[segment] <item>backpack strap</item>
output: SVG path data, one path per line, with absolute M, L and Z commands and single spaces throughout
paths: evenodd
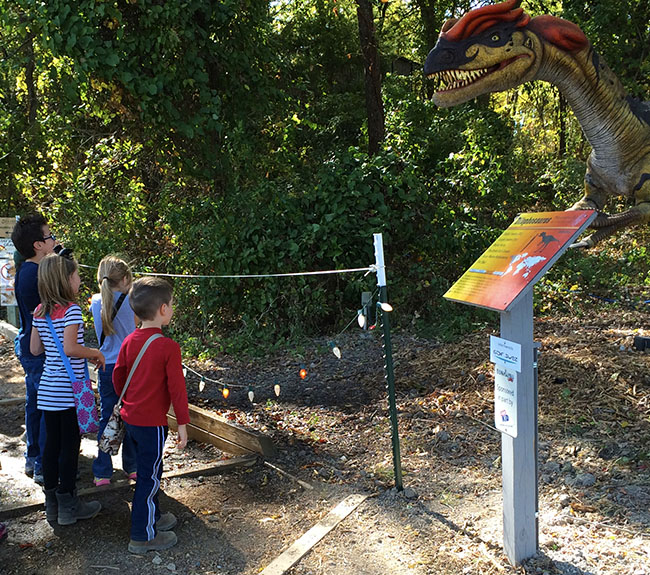
M 78 380 L 71 366 L 69 359 L 65 353 L 63 347 L 54 327 L 52 320 L 49 314 L 46 314 L 45 318 L 47 322 L 54 342 L 58 350 L 71 382 L 72 383 Z M 84 359 L 85 378 L 89 380 L 89 374 L 87 361 Z
M 149 337 L 141 349 L 133 364 L 119 398 L 117 404 L 120 405 L 132 378 L 133 375 L 149 345 L 156 339 L 163 337 L 161 333 L 156 333 Z

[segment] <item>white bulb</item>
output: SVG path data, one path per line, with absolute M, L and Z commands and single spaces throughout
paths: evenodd
M 201 379 L 198 386 L 199 392 L 201 392 L 204 390 L 205 386 L 205 381 L 202 379 Z
M 337 358 L 340 359 L 341 359 L 341 351 L 339 347 L 338 346 L 334 346 L 332 349 L 332 351 Z
M 251 403 L 252 402 L 254 401 L 254 391 L 250 390 L 249 392 L 248 390 L 248 397 Z
M 380 305 L 381 309 L 386 312 L 392 312 L 393 310 L 393 308 L 389 303 L 385 302 L 381 302 Z
M 366 323 L 366 316 L 361 313 L 359 313 L 357 318 L 358 320 L 359 327 L 363 329 L 365 327 Z
M 277 396 L 281 395 L 280 394 L 281 389 L 279 384 L 275 384 L 274 387 L 274 391 L 276 395 Z

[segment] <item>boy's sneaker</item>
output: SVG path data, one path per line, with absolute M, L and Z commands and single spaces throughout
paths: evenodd
M 156 537 L 149 541 L 138 541 L 130 540 L 128 547 L 128 551 L 135 554 L 145 554 L 149 551 L 156 551 L 170 548 L 177 543 L 177 537 L 175 533 L 171 531 L 162 531 L 157 533 Z
M 168 531 L 175 527 L 177 523 L 177 518 L 170 512 L 166 513 L 163 513 L 160 518 L 156 522 L 156 531 L 161 532 Z
M 100 478 L 94 477 L 93 482 L 96 487 L 108 486 L 111 482 L 110 479 L 106 478 Z
M 44 478 L 42 472 L 34 472 L 32 477 L 33 477 L 34 482 L 42 486 L 44 485 Z
M 136 481 L 137 479 L 137 472 L 127 472 L 127 477 L 129 480 Z
M 24 470 L 25 474 L 29 477 L 32 478 L 34 474 L 34 466 L 32 465 L 26 464 Z

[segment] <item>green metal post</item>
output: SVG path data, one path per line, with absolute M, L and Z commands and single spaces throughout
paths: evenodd
M 389 313 L 378 306 L 381 312 L 385 362 L 385 376 L 387 383 L 391 429 L 395 486 L 398 491 L 403 491 L 401 460 L 396 402 L 395 386 L 390 329 Z M 379 298 L 380 303 L 388 303 L 382 234 L 374 234 L 374 240 L 378 285 L 380 291 Z

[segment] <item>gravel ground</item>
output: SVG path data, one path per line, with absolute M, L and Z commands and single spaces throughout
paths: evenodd
M 554 317 L 537 320 L 535 338 L 542 342 L 539 388 L 539 553 L 516 568 L 510 565 L 502 549 L 500 434 L 493 429 L 493 367 L 488 363 L 489 330 L 470 335 L 458 346 L 394 335 L 400 437 L 405 491 L 393 490 L 391 443 L 380 341 L 375 334 L 351 334 L 337 341 L 343 356 L 337 360 L 324 338 L 266 358 L 241 361 L 226 357 L 188 363 L 207 378 L 236 385 L 227 401 L 212 380 L 202 387 L 198 377 L 188 373 L 188 390 L 191 402 L 271 436 L 280 453 L 272 463 L 315 488 L 307 489 L 261 462 L 222 473 L 164 479 L 162 504 L 179 517 L 177 547 L 138 558 L 127 553 L 130 488 L 97 494 L 104 507 L 98 518 L 66 528 L 48 526 L 40 509 L 3 516 L 10 534 L 0 545 L 0 573 L 167 573 L 252 575 L 259 572 L 348 495 L 365 492 L 372 495 L 286 574 L 291 575 L 345 575 L 507 573 L 586 575 L 650 575 L 650 354 L 632 350 L 632 340 L 647 317 L 645 313 L 602 307 L 588 317 Z M 39 500 L 39 492 L 21 472 L 21 406 L 1 406 L 0 411 L 0 493 L 3 505 Z M 169 471 L 189 470 L 230 457 L 212 447 L 192 442 L 184 453 L 170 448 L 165 467 Z M 23 394 L 19 368 L 6 341 L 0 344 L 0 390 L 4 398 Z M 82 454 L 80 487 L 89 486 L 93 444 L 89 441 Z M 247 400 L 248 385 L 255 386 L 255 402 Z M 297 375 L 301 365 L 308 370 L 304 380 Z M 277 381 L 282 389 L 279 397 L 272 390 Z

